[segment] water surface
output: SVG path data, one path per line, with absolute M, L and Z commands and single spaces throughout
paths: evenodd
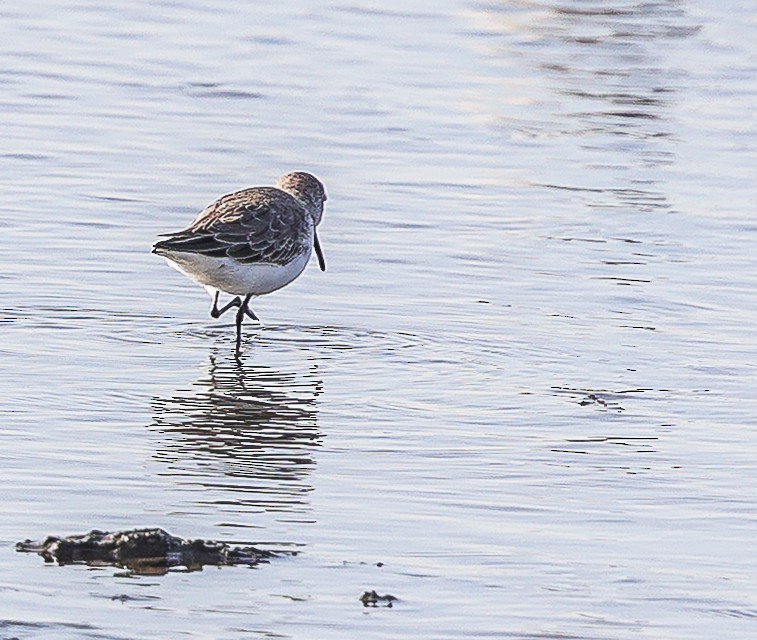
M 11 638 L 581 638 L 754 638 L 757 623 L 755 367 L 755 241 L 753 169 L 756 165 L 754 12 L 749 3 L 577 1 L 397 3 L 131 3 L 68 4 L 7 2 L 0 11 L 0 157 L 2 253 L 0 482 L 5 516 L 0 527 L 0 636 Z M 215 197 L 244 186 L 269 183 L 292 168 L 312 171 L 324 181 L 330 196 L 320 234 L 329 270 L 308 269 L 297 282 L 253 305 L 263 324 L 246 324 L 243 358 L 234 359 L 231 320 L 210 320 L 208 296 L 149 252 L 155 234 L 180 228 Z M 23 538 L 159 525 L 172 533 L 298 552 L 267 565 L 135 577 L 113 567 L 50 566 L 13 548 Z M 364 608 L 358 597 L 369 589 L 399 597 L 393 608 Z

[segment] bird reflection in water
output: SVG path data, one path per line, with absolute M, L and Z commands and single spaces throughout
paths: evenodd
M 176 484 L 200 486 L 203 491 L 202 504 L 210 504 L 233 511 L 277 511 L 300 512 L 307 509 L 307 494 L 312 490 L 307 479 L 314 464 L 313 451 L 320 444 L 321 436 L 318 431 L 316 401 L 322 390 L 322 383 L 317 377 L 317 365 L 312 364 L 304 374 L 284 373 L 268 367 L 244 364 L 235 359 L 224 359 L 211 355 L 208 376 L 197 381 L 189 391 L 154 400 L 154 422 L 151 428 L 165 435 L 155 456 L 169 468 L 167 474 L 176 480 Z

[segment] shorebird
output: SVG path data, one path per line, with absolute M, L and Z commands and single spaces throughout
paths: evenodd
M 299 171 L 286 174 L 278 180 L 275 187 L 256 187 L 244 189 L 221 197 L 204 209 L 186 229 L 173 233 L 154 244 L 153 253 L 165 258 L 170 265 L 204 287 L 212 297 L 211 317 L 217 318 L 230 309 L 236 307 L 236 356 L 240 353 L 242 323 L 245 316 L 260 320 L 249 306 L 251 298 L 278 290 L 291 282 L 301 274 L 315 249 L 321 271 L 325 271 L 325 262 L 316 231 L 322 217 L 326 194 L 323 184 L 311 174 Z M 235 297 L 219 309 L 218 302 L 221 291 Z

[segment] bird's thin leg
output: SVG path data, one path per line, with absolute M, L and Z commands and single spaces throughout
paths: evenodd
M 238 296 L 233 299 L 219 310 L 218 306 L 218 302 L 220 291 L 216 291 L 213 301 L 213 305 L 210 311 L 211 317 L 217 319 L 224 313 L 233 307 L 240 307 L 242 303 Z
M 257 317 L 246 307 L 253 294 L 248 294 L 242 302 L 240 302 L 236 315 L 236 357 L 239 358 L 241 350 L 241 337 L 242 323 L 245 315 L 252 313 L 251 317 L 257 320 Z M 238 297 L 236 301 L 240 301 Z
M 243 309 L 245 314 L 252 319 L 256 321 L 260 321 L 259 319 L 252 309 L 248 305 L 251 297 L 249 294 L 245 299 L 243 303 L 241 308 Z

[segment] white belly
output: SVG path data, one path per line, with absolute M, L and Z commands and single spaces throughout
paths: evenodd
M 263 295 L 276 290 L 290 283 L 300 275 L 309 261 L 311 250 L 307 250 L 287 265 L 261 264 L 241 264 L 228 257 L 220 258 L 210 257 L 195 253 L 175 252 L 166 252 L 162 254 L 170 265 L 191 279 L 207 288 L 220 290 L 233 295 Z

